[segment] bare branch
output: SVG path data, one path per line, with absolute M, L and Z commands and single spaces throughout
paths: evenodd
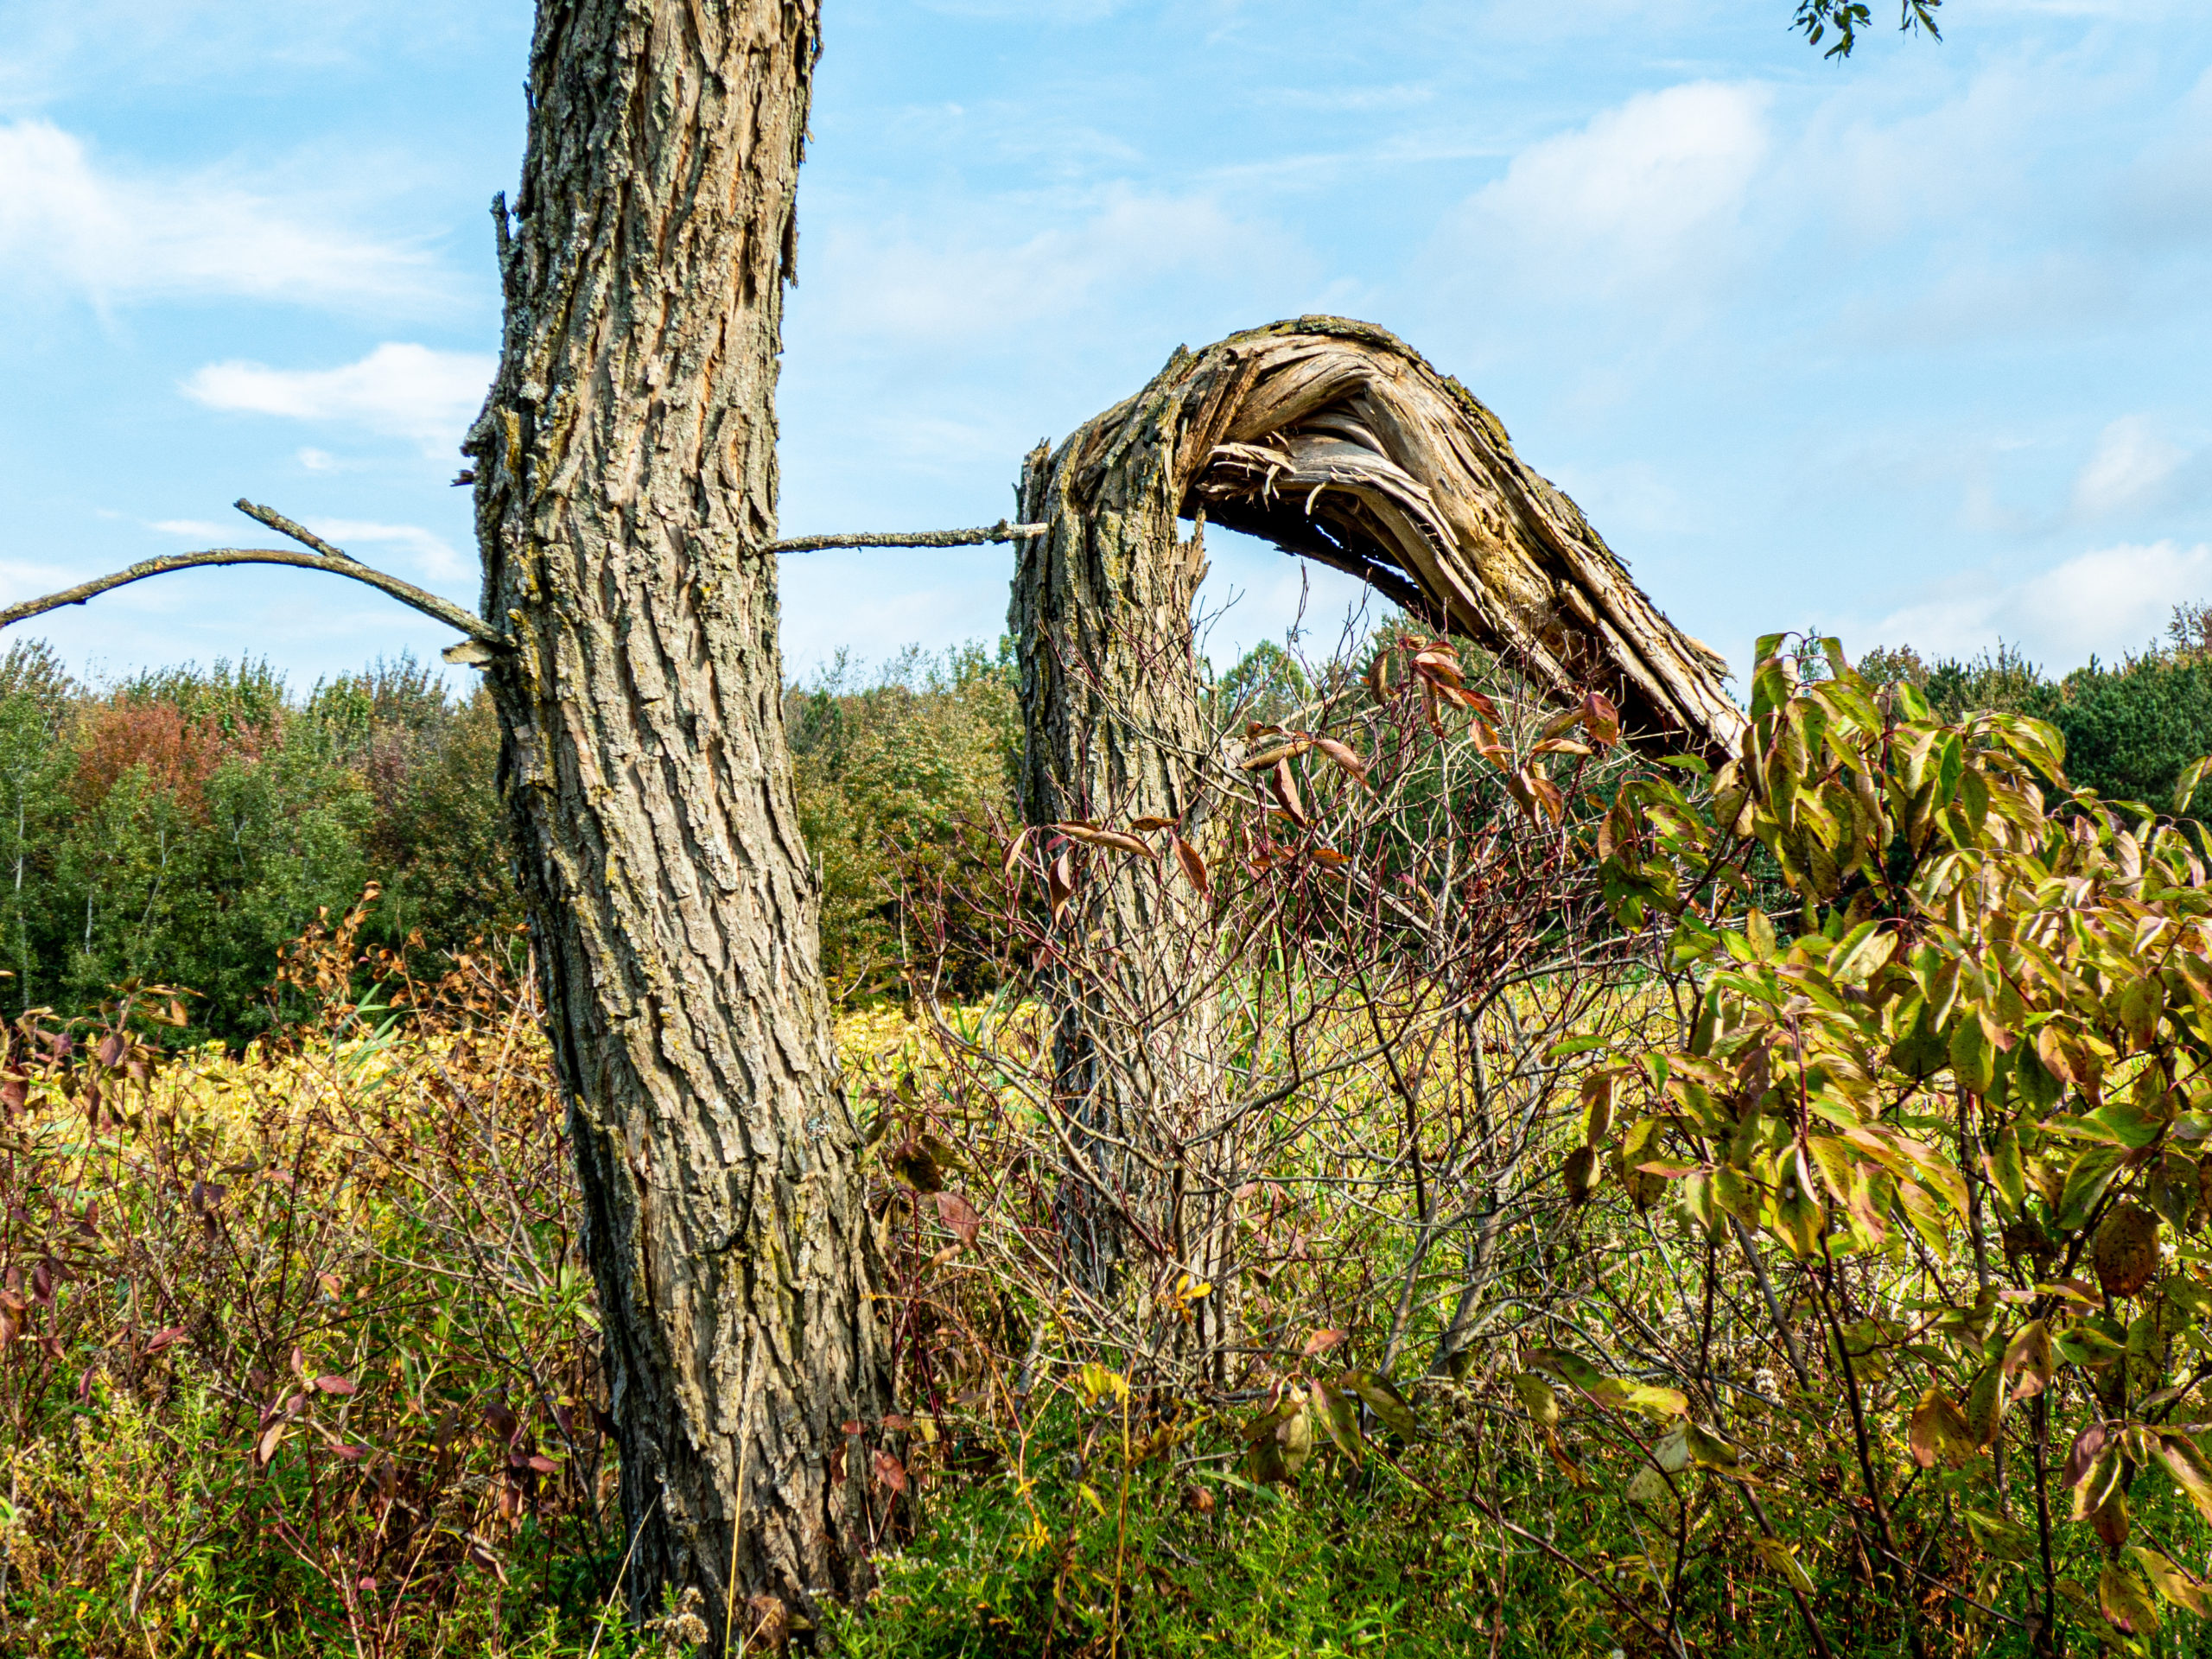
M 359 563 L 341 550 L 320 537 L 296 522 L 270 508 L 241 498 L 233 505 L 241 512 L 327 556 Z
M 887 546 L 950 547 L 1008 542 L 1044 533 L 1049 526 L 1039 524 L 1014 524 L 1003 518 L 992 526 L 970 529 L 921 532 L 838 533 L 794 537 L 771 543 L 761 550 L 764 553 L 780 554 L 832 549 Z
M 67 606 L 82 604 L 103 593 L 156 575 L 178 570 L 226 565 L 269 564 L 326 571 L 365 583 L 486 645 L 499 649 L 509 649 L 510 642 L 487 622 L 446 600 L 350 557 L 334 548 L 327 554 L 300 552 L 286 550 L 224 548 L 159 556 L 61 591 L 0 609 L 0 629 Z

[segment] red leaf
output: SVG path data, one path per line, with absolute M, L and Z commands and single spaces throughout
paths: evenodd
M 55 1280 L 54 1264 L 48 1259 L 42 1259 L 33 1268 L 30 1282 L 33 1299 L 41 1305 L 51 1305 L 54 1300 L 54 1290 Z
M 887 1451 L 878 1450 L 873 1455 L 873 1468 L 877 1481 L 896 1494 L 904 1494 L 907 1489 L 908 1478 L 905 1466 L 897 1458 Z
M 1581 708 L 1581 719 L 1584 728 L 1593 742 L 1609 747 L 1619 742 L 1620 732 L 1618 714 L 1613 703 L 1602 693 L 1592 691 L 1586 696 Z
M 119 1033 L 111 1033 L 101 1039 L 96 1050 L 97 1058 L 102 1065 L 113 1068 L 123 1057 L 126 1046 L 124 1039 Z
M 963 1244 L 972 1249 L 976 1244 L 982 1222 L 981 1215 L 962 1197 L 950 1192 L 939 1192 L 934 1197 L 941 1219 L 958 1237 Z
M 2104 1424 L 2094 1424 L 2079 1433 L 2070 1448 L 2062 1473 L 2062 1484 L 2069 1489 L 2077 1486 L 2088 1478 L 2091 1468 L 2114 1435 Z
M 322 1375 L 315 1377 L 315 1387 L 326 1394 L 344 1396 L 357 1393 L 357 1385 L 345 1377 L 335 1375 Z
M 1323 1353 L 1344 1340 L 1345 1333 L 1341 1330 L 1328 1328 L 1315 1331 L 1308 1338 L 1301 1351 L 1303 1356 L 1310 1358 Z
M 160 1352 L 182 1339 L 185 1330 L 181 1325 L 160 1330 L 150 1338 L 143 1351 L 143 1354 L 149 1357 Z
M 1277 761 L 1271 779 L 1272 790 L 1285 813 L 1301 828 L 1309 827 L 1310 821 L 1306 812 L 1288 760 Z

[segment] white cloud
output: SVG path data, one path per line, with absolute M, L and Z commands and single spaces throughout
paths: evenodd
M 2150 543 L 2123 543 L 2087 552 L 2010 585 L 1991 580 L 1987 571 L 1948 584 L 1943 592 L 1892 613 L 1872 628 L 1867 638 L 1889 644 L 1910 643 L 1924 652 L 1970 656 L 2003 639 L 2020 645 L 2050 669 L 2077 666 L 2094 653 L 2109 660 L 2141 649 L 2160 635 L 2174 606 L 2212 595 L 2212 543 L 2185 547 L 2170 539 Z
M 2099 517 L 2153 503 L 2190 457 L 2188 451 L 2158 435 L 2147 418 L 2138 415 L 2114 421 L 2105 428 L 2093 453 L 2075 480 L 2071 503 L 2077 517 Z
M 1538 142 L 1517 154 L 1502 177 L 1477 194 L 1469 204 L 1468 253 L 1486 263 L 1510 261 L 1544 284 L 1614 289 L 1668 283 L 1712 267 L 1769 151 L 1768 91 L 1755 84 L 1707 81 L 1641 93 L 1594 118 L 1584 127 Z
M 220 543 L 229 537 L 230 532 L 223 526 L 206 521 L 186 519 L 169 519 L 154 522 L 149 526 L 156 531 L 184 538 L 212 543 Z
M 181 388 L 188 397 L 212 408 L 318 421 L 351 423 L 378 433 L 411 440 L 431 456 L 451 452 L 480 408 L 497 364 L 490 355 L 433 350 L 419 345 L 386 342 L 355 363 L 327 371 L 288 371 L 238 360 L 207 365 L 190 377 Z M 319 470 L 310 454 L 329 461 L 320 451 L 302 451 L 302 464 Z
M 1040 232 L 1012 246 L 995 242 L 987 226 L 936 223 L 927 236 L 841 223 L 828 231 L 823 264 L 832 335 L 848 340 L 861 335 L 902 337 L 941 345 L 987 338 L 1003 343 L 1021 326 L 1091 310 L 1147 283 L 1173 276 L 1204 275 L 1243 285 L 1273 283 L 1312 265 L 1301 245 L 1273 226 L 1236 218 L 1211 197 L 1153 195 L 1117 189 L 1087 219 Z
M 468 575 L 474 567 L 440 537 L 419 526 L 342 519 L 317 518 L 308 525 L 314 532 L 357 556 L 364 544 L 394 547 L 411 562 L 418 574 L 432 582 L 452 582 Z
M 322 202 L 274 200 L 217 173 L 131 175 L 99 164 L 79 138 L 43 119 L 25 119 L 0 126 L 0 274 L 24 286 L 56 285 L 83 294 L 99 305 L 178 296 L 232 296 L 349 308 L 420 309 L 442 299 L 445 288 L 431 257 L 419 248 L 374 240 L 332 222 Z

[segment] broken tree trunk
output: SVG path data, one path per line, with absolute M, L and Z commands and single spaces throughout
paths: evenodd
M 531 59 L 529 146 L 512 231 L 499 213 L 507 322 L 499 375 L 467 447 L 475 458 L 486 614 L 509 643 L 480 653 L 504 725 L 503 780 L 574 1139 L 619 1432 L 623 1502 L 634 1541 L 626 1583 L 634 1605 L 654 1606 L 664 1586 L 704 1589 L 709 1621 L 770 1637 L 818 1596 L 850 1586 L 869 1541 L 865 1449 L 842 1426 L 880 1421 L 888 1391 L 855 1128 L 841 1092 L 817 954 L 817 892 L 796 817 L 782 719 L 773 538 L 777 487 L 772 400 L 817 31 L 815 0 L 542 0 Z
M 1648 748 L 1732 753 L 1743 719 L 1721 687 L 1722 658 L 1668 622 L 1569 499 L 1519 460 L 1491 412 L 1385 330 L 1338 319 L 1313 316 L 1238 334 L 1198 353 L 1180 350 L 1146 388 L 1026 465 L 1020 516 L 1046 529 L 1020 543 L 1009 624 L 1019 643 L 1025 735 L 1021 798 L 1031 825 L 1173 820 L 1195 842 L 1217 769 L 1201 715 L 1191 612 L 1205 564 L 1200 542 L 1179 537 L 1179 518 L 1222 523 L 1360 576 L 1418 619 L 1504 655 L 1563 702 L 1599 690 L 1618 707 L 1629 740 Z M 1055 1011 L 1061 1117 L 1077 1174 L 1061 1197 L 1063 1237 L 1077 1283 L 1108 1301 L 1134 1261 L 1157 1305 L 1185 1274 L 1217 1287 L 1200 1306 L 1195 1340 L 1217 1352 L 1233 1330 L 1233 1274 L 1223 1271 L 1236 1165 L 1234 1141 L 1208 1127 L 1220 1103 L 1211 987 L 1219 967 L 1196 919 L 1196 895 L 1157 861 L 1096 853 L 1078 862 L 1060 867 L 1083 880 L 1065 901 Z M 1058 855 L 1046 830 L 1037 845 L 1048 872 Z

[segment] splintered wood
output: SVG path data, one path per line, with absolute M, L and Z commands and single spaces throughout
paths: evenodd
M 1039 491 L 1029 505 L 1091 516 L 1108 474 L 1154 473 L 1151 504 L 1185 518 L 1199 515 L 1360 576 L 1412 614 L 1508 656 L 1562 699 L 1594 688 L 1612 696 L 1640 747 L 1733 753 L 1743 718 L 1722 687 L 1725 659 L 1669 621 L 1570 499 L 1516 456 L 1500 423 L 1476 397 L 1383 329 L 1338 319 L 1311 316 L 1234 336 L 1196 354 L 1180 351 L 1142 392 L 1081 428 L 1050 460 L 1058 489 Z

